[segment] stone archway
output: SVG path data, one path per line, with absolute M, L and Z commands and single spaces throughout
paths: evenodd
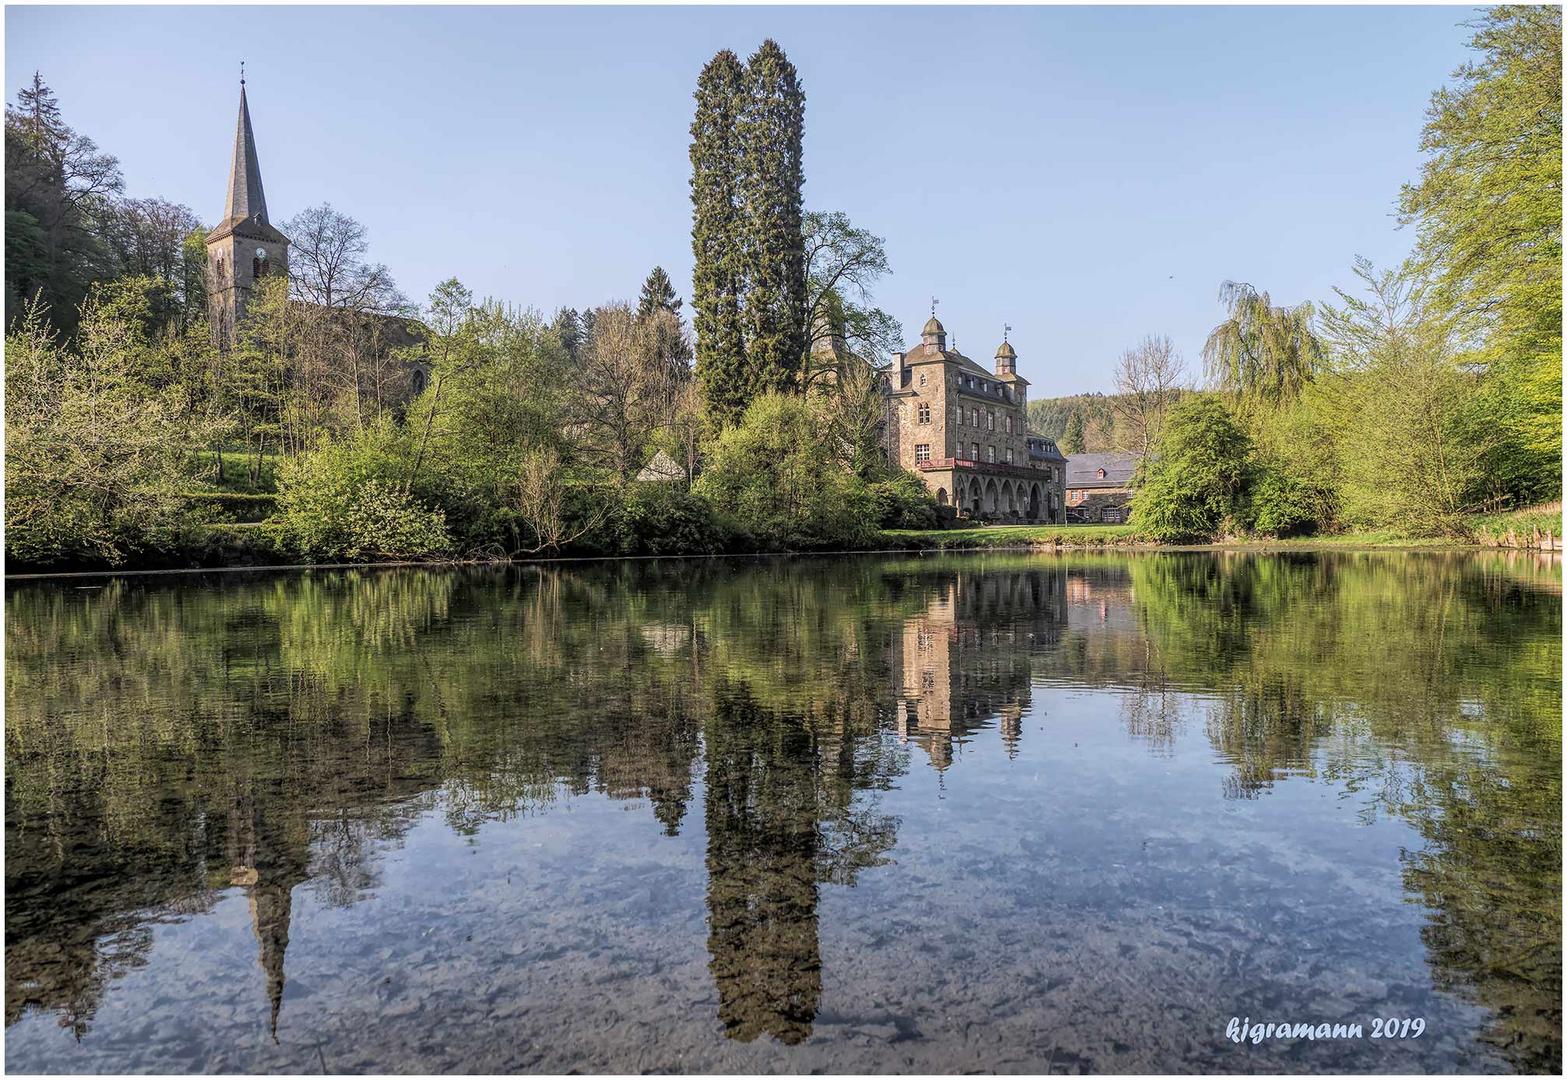
M 939 487 L 936 493 L 936 501 L 938 505 L 944 507 L 948 505 L 948 495 L 945 487 Z
M 996 483 L 993 479 L 986 482 L 984 490 L 984 498 L 983 503 L 986 514 L 992 515 L 997 512 L 999 500 L 999 493 Z
M 1039 484 L 1035 483 L 1030 486 L 1028 514 L 1031 521 L 1039 521 L 1041 513 L 1041 492 Z

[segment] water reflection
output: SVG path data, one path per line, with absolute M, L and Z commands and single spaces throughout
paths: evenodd
M 694 830 L 705 840 L 707 966 L 723 1036 L 793 1046 L 812 1040 L 824 1002 L 823 888 L 851 886 L 897 859 L 903 819 L 886 804 L 921 769 L 944 774 L 993 745 L 1009 762 L 1047 761 L 1066 750 L 1026 727 L 1043 691 L 1103 695 L 1126 737 L 1156 759 L 1203 739 L 1215 761 L 1213 798 L 1250 803 L 1289 783 L 1333 785 L 1362 818 L 1407 822 L 1425 842 L 1403 856 L 1403 889 L 1427 913 L 1421 937 L 1433 987 L 1483 1006 L 1487 1020 L 1474 1036 L 1521 1071 L 1560 1067 L 1560 567 L 1516 558 L 1391 554 L 1190 556 L 651 563 L 484 572 L 383 571 L 185 581 L 117 580 L 97 589 L 17 584 L 7 592 L 6 1026 L 45 1012 L 85 1044 L 114 985 L 148 964 L 161 925 L 211 914 L 226 897 L 245 897 L 257 1014 L 270 1037 L 289 1026 L 288 948 L 300 897 L 341 909 L 376 895 L 383 862 L 420 822 L 436 814 L 458 835 L 546 814 L 587 796 L 647 806 L 671 844 Z M 7 1053 L 10 1067 L 57 1067 L 71 1059 L 32 1060 Z

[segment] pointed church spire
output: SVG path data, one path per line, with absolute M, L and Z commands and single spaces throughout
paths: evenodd
M 247 102 L 244 77 L 242 72 L 239 109 L 225 218 L 231 223 L 251 219 L 264 225 L 268 220 L 256 146 Z

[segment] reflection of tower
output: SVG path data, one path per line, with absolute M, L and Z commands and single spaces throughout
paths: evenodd
M 1001 707 L 1000 722 L 1000 731 L 1009 759 L 1016 758 L 1021 731 L 1022 707 L 1016 703 L 1007 703 Z
M 789 1045 L 809 1037 L 821 994 L 821 965 L 817 923 L 819 839 L 815 753 L 810 736 L 799 721 L 770 714 L 744 694 L 730 694 L 721 687 L 706 741 L 706 806 L 710 968 L 719 994 L 719 1018 L 730 1037 L 746 1042 L 766 1033 Z
M 1031 665 L 1028 653 L 1030 646 L 1055 642 L 1054 579 L 1038 580 L 1039 574 L 992 574 L 976 577 L 955 575 L 944 582 L 924 613 L 907 620 L 902 628 L 899 697 L 900 721 L 926 750 L 935 768 L 943 771 L 952 764 L 955 748 L 972 732 L 998 717 L 1001 738 L 1010 758 L 1018 754 L 1022 715 L 1030 700 Z
M 254 931 L 258 944 L 260 965 L 264 973 L 270 1010 L 269 1030 L 275 1040 L 285 980 L 284 963 L 291 925 L 293 887 L 307 878 L 307 844 L 293 845 L 284 832 L 269 828 L 262 802 L 246 789 L 232 796 L 228 817 L 227 843 L 231 885 L 245 887 Z

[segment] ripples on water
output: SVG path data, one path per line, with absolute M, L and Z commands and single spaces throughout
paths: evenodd
M 1336 553 L 711 561 L 112 580 L 100 588 L 13 583 L 6 601 L 6 1065 L 11 1071 L 426 1070 L 1560 1071 L 1561 579 L 1559 563 L 1484 554 Z M 1423 1016 L 1420 1040 L 1233 1044 L 1222 1037 L 1230 1016 L 1312 1023 Z

